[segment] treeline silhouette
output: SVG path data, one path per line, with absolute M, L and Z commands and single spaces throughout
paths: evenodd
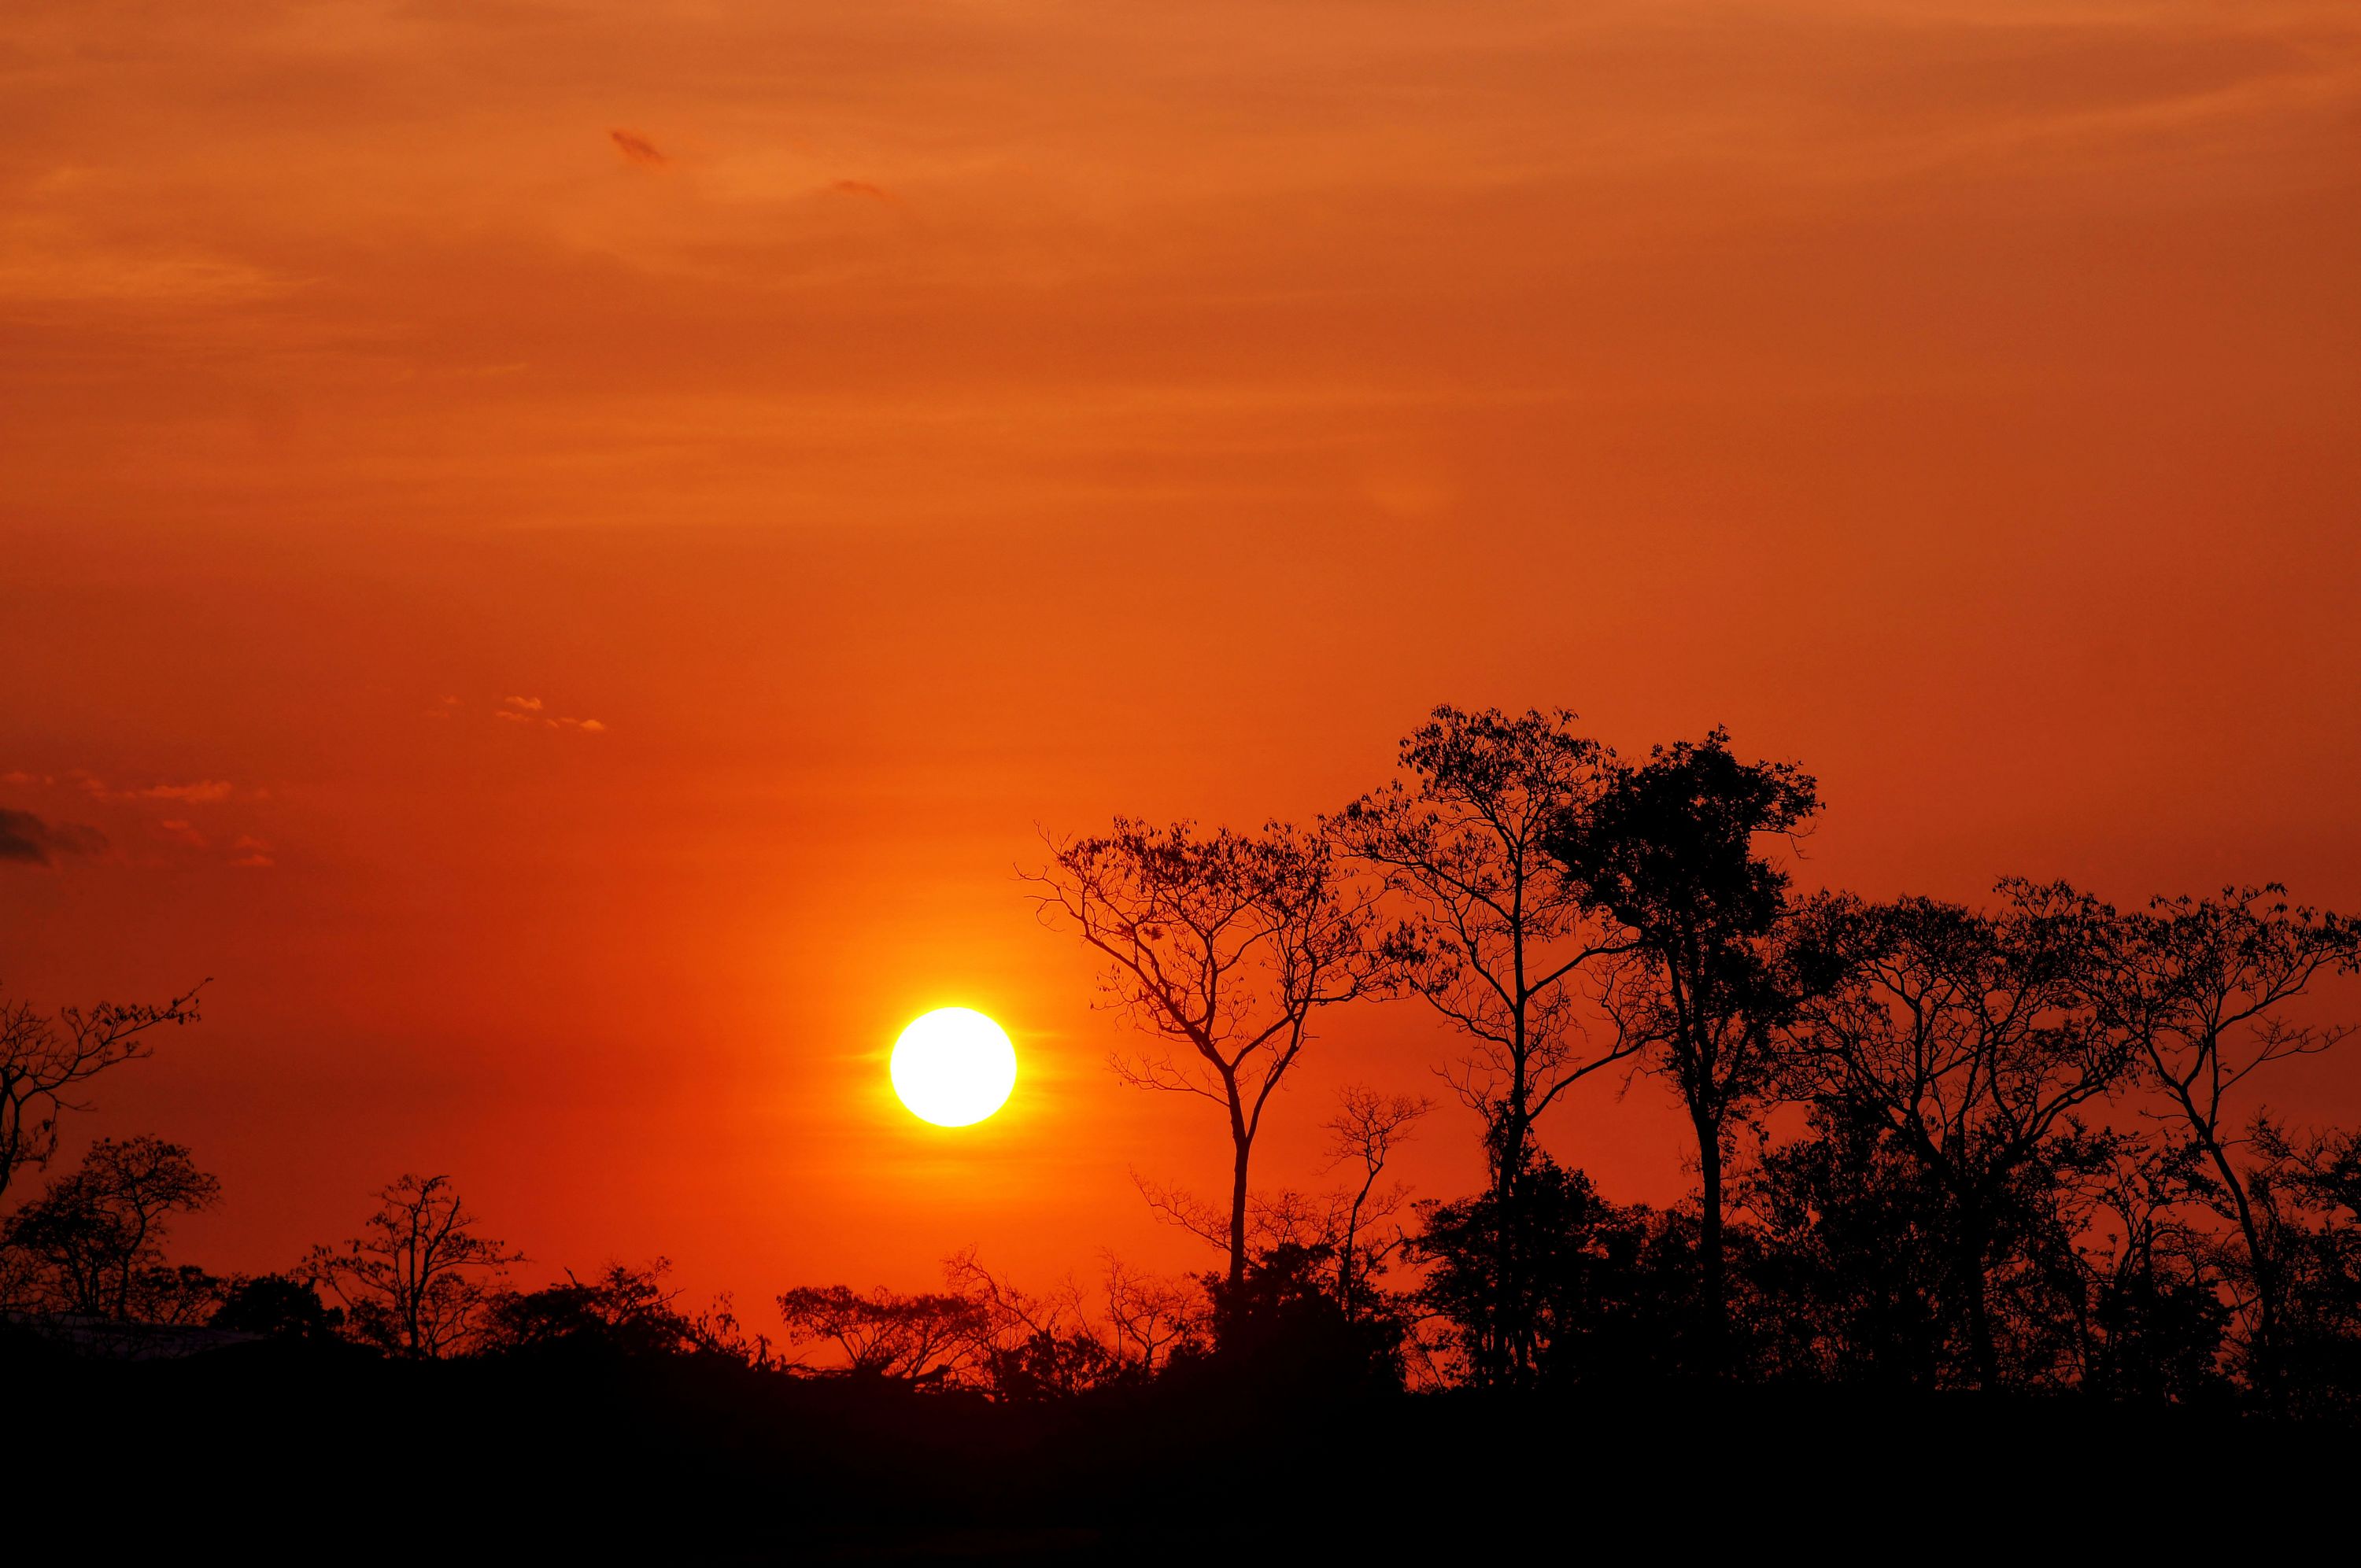
M 2289 1125 L 2268 1108 L 2273 1073 L 2345 1038 L 2316 991 L 2361 969 L 2361 926 L 2261 885 L 2120 909 L 2062 883 L 2004 880 L 1985 905 L 1797 891 L 1789 866 L 1819 808 L 1816 781 L 1793 763 L 1741 760 L 1721 730 L 1626 761 L 1574 729 L 1573 715 L 1442 709 L 1403 742 L 1400 775 L 1310 828 L 1213 828 L 1117 819 L 1106 834 L 1055 840 L 1030 881 L 1044 920 L 1088 945 L 1137 1045 L 1111 1065 L 1129 1083 L 1205 1101 L 1231 1154 L 1227 1189 L 1213 1200 L 1143 1177 L 1146 1202 L 1209 1246 L 1204 1272 L 1157 1277 L 1107 1256 L 1095 1278 L 1034 1293 L 962 1253 L 927 1292 L 792 1283 L 749 1322 L 726 1298 L 692 1310 L 654 1259 L 530 1289 L 445 1176 L 401 1177 L 347 1239 L 261 1277 L 220 1277 L 167 1255 L 172 1221 L 222 1198 L 188 1149 L 151 1136 L 95 1140 L 77 1168 L 21 1198 L 93 1079 L 195 1017 L 196 992 L 158 1006 L 1 1010 L 0 1297 L 12 1358 L 54 1382 L 110 1378 L 115 1398 L 162 1400 L 326 1386 L 410 1439 L 444 1409 L 541 1411 L 539 1436 L 578 1478 L 629 1464 L 702 1493 L 791 1470 L 810 1518 L 1163 1519 L 1153 1474 L 1276 1463 L 1328 1486 L 1395 1464 L 1482 1463 L 1496 1484 L 1548 1486 L 1576 1450 L 1602 1475 L 1620 1464 L 1547 1412 L 1577 1409 L 1637 1442 L 1686 1445 L 1784 1425 L 1796 1446 L 1752 1455 L 1747 1487 L 1802 1483 L 1812 1452 L 1863 1475 L 1891 1463 L 1881 1431 L 1928 1463 L 1989 1466 L 2004 1450 L 2128 1466 L 2163 1442 L 2295 1466 L 2284 1433 L 2347 1431 L 2361 1410 L 2361 1134 Z M 1433 1100 L 1408 1089 L 1348 1088 L 1326 1122 L 1334 1190 L 1257 1188 L 1253 1149 L 1307 1052 L 1350 1048 L 1338 1006 L 1356 1000 L 1428 1008 L 1455 1041 L 1436 1084 L 1466 1112 L 1488 1174 L 1472 1194 L 1418 1199 L 1387 1174 L 1403 1139 L 1433 1135 Z M 1541 1131 L 1644 1080 L 1685 1113 L 1696 1189 L 1669 1210 L 1618 1202 L 1542 1147 Z M 917 1451 L 958 1464 L 914 1491 L 896 1477 Z M 317 1455 L 271 1452 L 322 1486 Z M 1010 1550 L 1063 1550 L 1036 1529 Z

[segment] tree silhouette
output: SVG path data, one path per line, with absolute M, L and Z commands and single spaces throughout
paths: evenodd
M 569 1270 L 564 1282 L 529 1292 L 501 1292 L 485 1306 L 480 1349 L 493 1354 L 566 1357 L 582 1360 L 633 1360 L 697 1356 L 752 1365 L 762 1365 L 768 1353 L 762 1340 L 750 1341 L 739 1332 L 726 1298 L 707 1311 L 692 1317 L 680 1308 L 680 1292 L 665 1284 L 670 1260 L 659 1256 L 644 1268 L 614 1262 L 585 1280 Z
M 471 1344 L 483 1327 L 483 1312 L 507 1266 L 525 1260 L 498 1241 L 482 1236 L 448 1177 L 406 1175 L 380 1191 L 380 1208 L 368 1219 L 363 1234 L 340 1248 L 315 1247 L 308 1265 L 313 1278 L 328 1286 L 343 1305 L 351 1333 L 390 1354 L 421 1359 L 443 1357 Z
M 1153 1275 L 1132 1267 L 1112 1255 L 1105 1255 L 1104 1280 L 1111 1348 L 1120 1365 L 1140 1378 L 1149 1377 L 1160 1371 L 1173 1354 L 1198 1342 L 1204 1328 L 1204 1300 L 1192 1281 Z
M 1346 854 L 1375 870 L 1402 916 L 1382 943 L 1391 982 L 1422 998 L 1467 1041 L 1466 1053 L 1444 1073 L 1460 1100 L 1483 1117 L 1487 1156 L 1501 1213 L 1494 1280 L 1499 1315 L 1475 1358 L 1483 1379 L 1527 1381 L 1534 1369 L 1532 1332 L 1513 1313 L 1527 1294 L 1514 1275 L 1523 1253 L 1514 1235 L 1517 1188 L 1528 1168 L 1535 1123 L 1571 1085 L 1640 1048 L 1620 1037 L 1595 1047 L 1582 1026 L 1577 983 L 1586 968 L 1619 951 L 1622 943 L 1545 848 L 1549 836 L 1592 807 L 1609 783 L 1610 757 L 1596 741 L 1572 731 L 1573 713 L 1467 712 L 1444 705 L 1400 744 L 1400 771 L 1409 775 L 1354 802 L 1323 827 Z
M 2277 1353 L 2281 1360 L 2279 1385 L 2268 1392 L 2275 1403 L 2300 1415 L 2350 1418 L 2361 1412 L 2361 1133 L 2345 1131 L 2297 1138 L 2267 1119 L 2257 1119 L 2249 1132 L 2259 1162 L 2249 1177 L 2248 1190 L 2265 1223 L 2265 1246 L 2275 1266 L 2281 1294 Z
M 1937 1384 L 1944 1364 L 1944 1307 L 1956 1265 L 1947 1232 L 1949 1203 L 1943 1189 L 1915 1155 L 1904 1149 L 1883 1115 L 1837 1098 L 1812 1107 L 1806 1133 L 1766 1152 L 1745 1180 L 1745 1204 L 1763 1230 L 1765 1262 L 1761 1284 L 1772 1300 L 1778 1327 L 1770 1371 L 1788 1378 L 1930 1388 Z
M 43 1169 L 57 1148 L 60 1115 L 90 1109 L 88 1103 L 67 1096 L 78 1087 L 111 1067 L 152 1054 L 151 1032 L 166 1025 L 182 1025 L 198 1021 L 196 1002 L 203 981 L 162 1004 L 99 1003 L 86 1009 L 68 1006 L 49 1016 L 36 1012 L 28 1003 L 0 998 L 0 1195 L 4 1195 L 20 1168 Z
M 1211 1358 L 1181 1357 L 1175 1365 L 1196 1364 L 1224 1379 L 1250 1386 L 1262 1397 L 1322 1399 L 1400 1390 L 1404 1379 L 1403 1342 L 1409 1325 L 1399 1314 L 1367 1310 L 1349 1313 L 1333 1288 L 1337 1278 L 1333 1247 L 1283 1242 L 1257 1251 L 1246 1276 L 1236 1283 L 1210 1274 L 1204 1282 L 1212 1303 L 1216 1354 Z
M 1727 731 L 1716 728 L 1702 740 L 1656 748 L 1643 765 L 1614 767 L 1609 783 L 1587 810 L 1565 816 L 1545 840 L 1575 887 L 1627 928 L 1630 939 L 1603 998 L 1624 1045 L 1645 1047 L 1681 1098 L 1697 1141 L 1700 1174 L 1702 1310 L 1708 1345 L 1718 1341 L 1728 1317 L 1723 1234 L 1725 1158 L 1732 1123 L 1773 1084 L 1778 1067 L 1779 1029 L 1796 1001 L 1795 972 L 1773 952 L 1773 936 L 1787 911 L 1788 875 L 1757 852 L 1759 839 L 1794 834 L 1818 807 L 1815 783 L 1792 763 L 1741 762 L 1729 751 Z
M 325 1305 L 313 1284 L 284 1275 L 269 1274 L 227 1281 L 219 1306 L 207 1324 L 212 1328 L 281 1341 L 324 1342 L 335 1338 L 346 1321 L 342 1310 Z
M 1005 1401 L 1038 1402 L 1070 1398 L 1115 1379 L 1126 1368 L 1122 1356 L 1089 1322 L 1078 1289 L 1070 1282 L 1047 1295 L 1031 1294 L 984 1267 L 972 1247 L 945 1261 L 945 1283 L 974 1305 L 978 1312 L 976 1354 L 994 1395 Z
M 2070 1113 L 2121 1085 L 2135 1047 L 2110 1010 L 2102 985 L 2116 955 L 2118 924 L 2112 910 L 2067 886 L 2004 882 L 2002 909 L 1990 915 L 1919 897 L 1875 906 L 1845 897 L 1814 906 L 1808 939 L 1846 974 L 1843 984 L 1806 1003 L 1801 1031 L 1822 1100 L 1885 1127 L 1942 1189 L 1976 1381 L 1990 1387 L 2001 1377 L 1987 1276 L 2022 1174 L 2050 1154 L 2053 1139 L 2079 1132 Z
M 2162 1093 L 2177 1128 L 2202 1156 L 2217 1185 L 2216 1201 L 2235 1226 L 2243 1258 L 2251 1374 L 2267 1398 L 2275 1398 L 2280 1382 L 2276 1345 L 2285 1291 L 2266 1219 L 2253 1201 L 2249 1177 L 2234 1157 L 2243 1119 L 2232 1107 L 2251 1077 L 2274 1064 L 2327 1050 L 2347 1033 L 2291 1021 L 2285 1009 L 2324 972 L 2361 969 L 2361 926 L 2348 918 L 2288 904 L 2282 886 L 2225 890 L 2218 899 L 2159 899 L 2127 921 L 2129 938 L 2115 992 L 2138 1041 L 2147 1082 Z
M 1380 1093 L 1365 1086 L 1352 1085 L 1340 1091 L 1338 1112 L 1325 1125 L 1330 1135 L 1330 1167 L 1357 1168 L 1361 1179 L 1347 1202 L 1336 1248 L 1338 1300 L 1347 1319 L 1356 1316 L 1366 1277 L 1376 1273 L 1406 1239 L 1400 1234 L 1378 1247 L 1368 1247 L 1364 1236 L 1365 1225 L 1384 1220 L 1397 1212 L 1405 1195 L 1399 1184 L 1387 1192 L 1372 1196 L 1395 1146 L 1410 1138 L 1414 1124 L 1433 1108 L 1425 1097 Z
M 856 1376 L 938 1384 L 975 1361 L 987 1322 L 983 1310 L 968 1297 L 953 1292 L 903 1294 L 880 1288 L 865 1293 L 840 1285 L 797 1288 L 782 1293 L 776 1300 L 792 1344 L 831 1343 L 844 1359 L 844 1370 Z
M 1497 1188 L 1455 1201 L 1421 1204 L 1425 1223 L 1415 1248 L 1428 1266 L 1421 1293 L 1424 1305 L 1452 1325 L 1463 1360 L 1482 1352 L 1497 1307 L 1501 1234 L 1506 1230 L 1519 1252 L 1509 1276 L 1523 1298 L 1512 1308 L 1516 1320 L 1531 1328 L 1536 1381 L 1554 1384 L 1604 1384 L 1664 1380 L 1684 1368 L 1683 1341 L 1695 1286 L 1695 1240 L 1672 1217 L 1608 1201 L 1583 1172 L 1561 1167 L 1537 1149 L 1519 1190 L 1520 1212 L 1513 1225 L 1503 1226 Z
M 1208 836 L 1184 822 L 1162 828 L 1119 817 L 1110 834 L 1058 844 L 1049 866 L 1027 879 L 1043 889 L 1038 904 L 1046 923 L 1069 923 L 1105 959 L 1102 995 L 1140 1030 L 1174 1047 L 1112 1058 L 1111 1067 L 1134 1086 L 1194 1094 L 1221 1107 L 1233 1149 L 1227 1230 L 1228 1279 L 1237 1282 L 1246 1268 L 1250 1156 L 1272 1096 L 1302 1055 L 1316 1011 L 1359 996 L 1368 981 L 1367 903 L 1340 877 L 1328 843 L 1277 823 L 1252 836 L 1224 829 Z
M 2213 1196 L 2200 1150 L 2192 1142 L 2110 1138 L 2107 1162 L 2092 1184 L 2092 1213 L 2082 1218 L 2081 1231 L 2105 1233 L 2112 1248 L 2085 1247 L 2081 1254 L 2091 1277 L 2086 1300 L 2078 1306 L 2081 1385 L 2101 1397 L 2153 1404 L 2184 1403 L 2218 1398 L 2227 1390 L 2219 1363 L 2228 1310 L 2221 1297 L 2212 1262 L 2216 1242 L 2189 1220 L 2190 1212 Z
M 188 1148 L 145 1135 L 121 1140 L 102 1137 L 90 1146 L 76 1172 L 51 1183 L 45 1192 L 9 1217 L 0 1241 L 35 1261 L 47 1276 L 49 1299 L 59 1310 L 122 1321 L 156 1315 L 178 1321 L 195 1313 L 214 1284 L 200 1269 L 192 1278 L 164 1267 L 162 1249 L 171 1217 L 210 1208 L 220 1197 L 219 1179 L 196 1168 Z M 170 1309 L 159 1315 L 142 1310 L 150 1294 Z

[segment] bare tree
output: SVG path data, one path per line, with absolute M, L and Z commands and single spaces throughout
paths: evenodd
M 1224 829 L 1207 836 L 1185 822 L 1164 828 L 1118 817 L 1110 834 L 1055 844 L 1050 865 L 1026 879 L 1042 888 L 1038 904 L 1045 924 L 1068 924 L 1107 961 L 1102 981 L 1104 1000 L 1159 1045 L 1110 1058 L 1116 1073 L 1134 1086 L 1197 1095 L 1222 1109 L 1233 1151 L 1227 1231 L 1228 1278 L 1239 1282 L 1246 1267 L 1250 1156 L 1270 1101 L 1310 1042 L 1316 1012 L 1360 995 L 1368 982 L 1367 903 L 1341 877 L 1327 842 L 1277 823 L 1252 836 Z
M 46 1192 L 10 1217 L 1 1236 L 9 1249 L 33 1260 L 47 1277 L 50 1303 L 65 1312 L 122 1320 L 140 1315 L 133 1310 L 144 1287 L 179 1283 L 163 1266 L 162 1247 L 171 1216 L 207 1209 L 219 1200 L 220 1181 L 195 1167 L 188 1148 L 145 1135 L 123 1140 L 104 1137 L 92 1144 L 77 1171 L 50 1184 Z
M 1084 1309 L 1080 1290 L 1070 1278 L 1047 1294 L 1037 1296 L 983 1266 L 972 1246 L 944 1262 L 946 1286 L 977 1308 L 977 1357 L 995 1397 L 1005 1400 L 1035 1401 L 1071 1397 L 1107 1381 L 1123 1370 L 1123 1363 Z
M 1828 900 L 1813 910 L 1813 937 L 1841 960 L 1848 980 L 1806 1004 L 1797 1036 L 1818 1072 L 1821 1096 L 1888 1129 L 1948 1196 L 1956 1277 L 1965 1303 L 1970 1356 L 1980 1386 L 1993 1387 L 2000 1371 L 1987 1284 L 1996 1225 L 2014 1178 L 2075 1127 L 2070 1113 L 2122 1084 L 2134 1047 L 2101 994 L 2103 978 L 2116 959 L 2114 912 L 2068 887 L 2004 882 L 2004 907 L 1992 915 L 1918 897 L 1874 906 L 1851 898 Z
M 310 1277 L 327 1286 L 344 1305 L 351 1332 L 390 1353 L 414 1358 L 438 1358 L 466 1347 L 480 1331 L 484 1312 L 508 1266 L 525 1260 L 500 1242 L 481 1235 L 448 1177 L 407 1175 L 380 1191 L 380 1208 L 368 1222 L 364 1234 L 339 1249 L 319 1246 L 310 1258 Z
M 2361 969 L 2361 927 L 2354 919 L 2289 904 L 2284 886 L 2226 888 L 2218 899 L 2158 899 L 2133 919 L 2120 999 L 2137 1039 L 2148 1085 L 2162 1092 L 2169 1117 L 2200 1153 L 2220 1188 L 2219 1200 L 2237 1229 L 2247 1289 L 2238 1306 L 2246 1317 L 2252 1376 L 2266 1398 L 2275 1398 L 2279 1378 L 2276 1343 L 2285 1293 L 2267 1221 L 2254 1201 L 2249 1176 L 2233 1157 L 2250 1113 L 2232 1109 L 2250 1077 L 2275 1064 L 2327 1050 L 2348 1034 L 2349 1025 L 2323 1027 L 2291 1020 L 2285 1010 L 2325 972 Z
M 1246 1223 L 1247 1251 L 1251 1257 L 1282 1245 L 1334 1253 L 1340 1245 L 1349 1216 L 1353 1196 L 1347 1191 L 1309 1191 L 1293 1188 L 1254 1190 L 1248 1195 Z M 1230 1212 L 1184 1188 L 1152 1181 L 1133 1172 L 1134 1184 L 1153 1213 L 1163 1223 L 1177 1226 L 1226 1256 L 1230 1240 Z
M 1573 713 L 1467 713 L 1445 705 L 1400 745 L 1401 778 L 1352 804 L 1324 827 L 1343 852 L 1377 872 L 1404 916 L 1382 944 L 1391 982 L 1421 996 L 1468 1041 L 1466 1052 L 1444 1075 L 1462 1102 L 1482 1115 L 1494 1191 L 1510 1223 L 1500 1227 L 1499 1321 L 1478 1367 L 1479 1376 L 1523 1379 L 1532 1373 L 1531 1338 L 1508 1320 L 1510 1303 L 1521 1299 L 1515 1281 L 1514 1216 L 1538 1119 L 1576 1082 L 1631 1055 L 1640 1045 L 1616 1037 L 1594 1043 L 1582 1024 L 1579 981 L 1589 968 L 1628 948 L 1628 938 L 1599 915 L 1547 850 L 1547 839 L 1592 807 L 1610 780 L 1611 752 L 1572 730 Z
M 58 1146 L 58 1122 L 62 1113 L 90 1110 L 88 1102 L 71 1097 L 78 1087 L 109 1068 L 152 1054 L 151 1032 L 164 1025 L 183 1025 L 199 1020 L 196 1003 L 203 983 L 162 1004 L 98 1003 L 87 1008 L 62 1007 L 53 1016 L 37 1013 L 28 1003 L 0 998 L 0 1195 L 4 1195 L 20 1168 L 43 1169 Z
M 1382 1194 L 1374 1191 L 1396 1145 L 1411 1137 L 1414 1124 L 1433 1108 L 1431 1100 L 1398 1093 L 1386 1095 L 1365 1086 L 1353 1085 L 1340 1091 L 1338 1112 L 1325 1125 L 1331 1136 L 1330 1168 L 1357 1167 L 1362 1179 L 1350 1196 L 1337 1245 L 1338 1299 L 1348 1319 L 1356 1313 L 1356 1289 L 1365 1276 L 1383 1266 L 1387 1257 L 1400 1246 L 1404 1238 L 1400 1234 L 1379 1247 L 1368 1248 L 1364 1242 L 1365 1226 L 1382 1221 L 1398 1212 L 1406 1190 L 1398 1183 Z
M 1151 1275 L 1133 1268 L 1110 1253 L 1104 1255 L 1104 1288 L 1114 1351 L 1119 1362 L 1137 1376 L 1150 1376 L 1162 1368 L 1175 1350 L 1196 1340 L 1202 1334 L 1208 1310 L 1202 1291 L 1192 1280 Z

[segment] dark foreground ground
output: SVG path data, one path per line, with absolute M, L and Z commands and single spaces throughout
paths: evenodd
M 1898 1560 L 2323 1555 L 2347 1562 L 2361 1527 L 2361 1447 L 2350 1431 L 2274 1427 L 2224 1412 L 2137 1411 L 2071 1400 L 1895 1398 L 1784 1390 L 1625 1392 L 1519 1404 L 1455 1396 L 1306 1405 L 1209 1385 L 1031 1408 L 682 1364 L 397 1364 L 289 1345 L 254 1344 L 173 1361 L 132 1364 L 0 1354 L 0 1446 L 14 1541 L 54 1535 L 61 1560 L 119 1562 L 199 1550 L 268 1562 L 649 1561 L 1464 1562 Z

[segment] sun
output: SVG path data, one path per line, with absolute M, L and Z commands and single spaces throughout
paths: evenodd
M 995 1113 L 1010 1097 L 1017 1074 L 1016 1054 L 1007 1034 L 989 1016 L 967 1007 L 946 1007 L 925 1014 L 904 1029 L 892 1052 L 889 1073 L 897 1096 L 915 1115 L 934 1124 L 955 1128 L 978 1123 Z

